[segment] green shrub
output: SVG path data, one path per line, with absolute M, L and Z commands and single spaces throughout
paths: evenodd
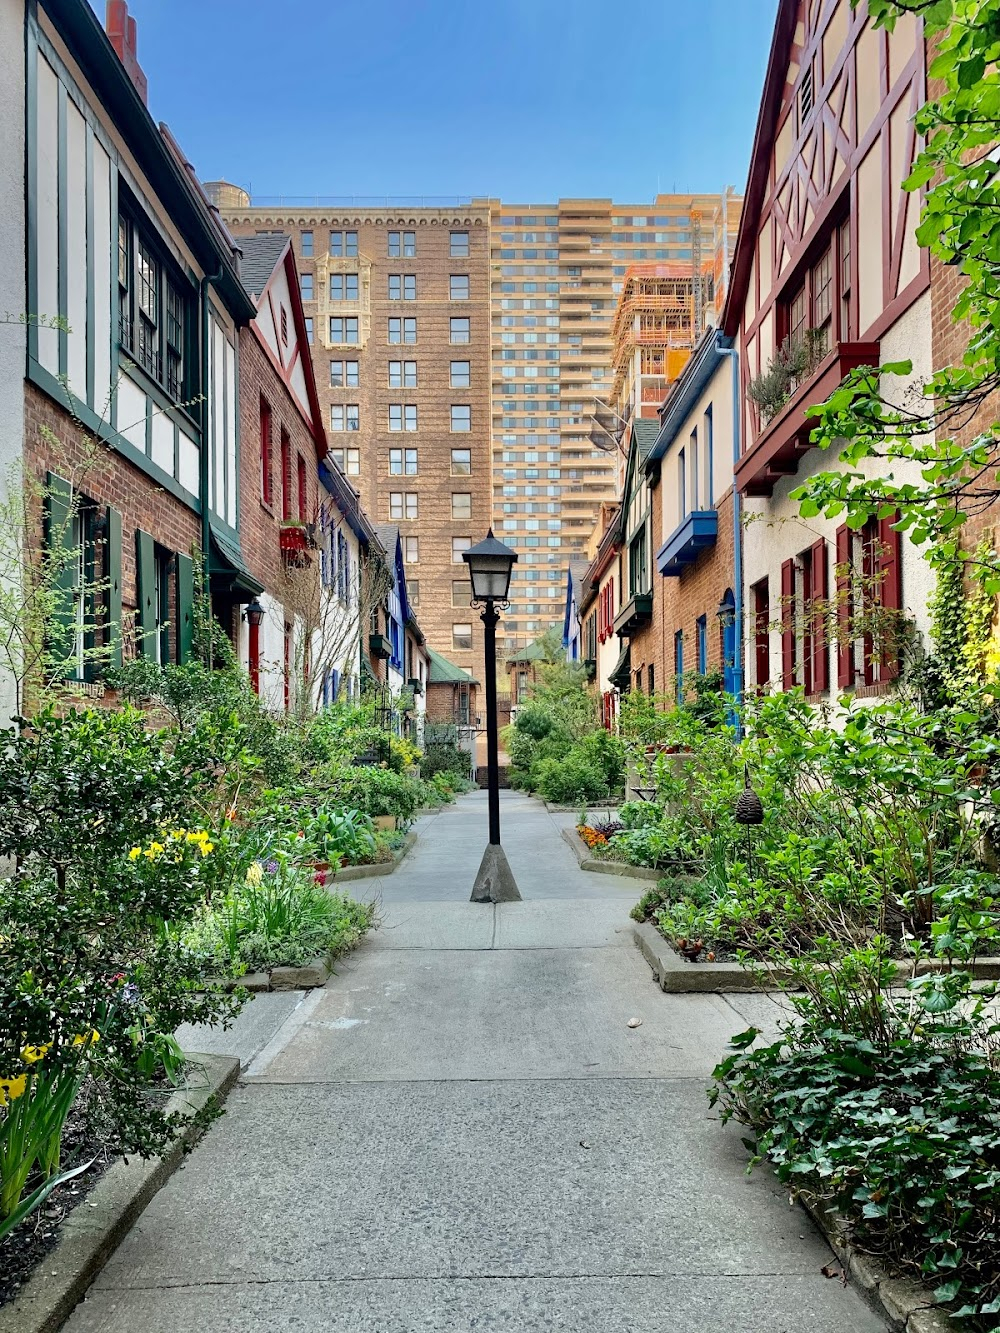
M 789 1191 L 834 1205 L 851 1227 L 853 1240 L 863 1249 L 885 1256 L 891 1270 L 903 1271 L 934 1286 L 936 1298 L 990 1330 L 1000 1326 L 1000 1073 L 985 1054 L 976 1050 L 952 1023 L 941 1030 L 898 1030 L 887 1046 L 877 1047 L 856 1035 L 813 1026 L 787 1028 L 777 1044 L 752 1049 L 756 1029 L 734 1039 L 735 1052 L 715 1070 L 724 1121 L 734 1117 L 752 1127 L 756 1137 L 754 1161 L 768 1161 Z M 933 1017 L 922 1014 L 929 1029 Z
M 584 757 L 571 753 L 561 760 L 550 758 L 536 762 L 532 770 L 532 781 L 536 783 L 539 794 L 545 799 L 555 803 L 573 805 L 599 800 L 608 795 L 608 788 L 602 772 L 594 770 Z
M 404 821 L 409 821 L 426 798 L 426 787 L 422 782 L 387 768 L 375 767 L 352 767 L 342 771 L 334 781 L 336 796 L 344 804 L 370 816 L 393 815 Z
M 642 828 L 659 823 L 663 816 L 663 808 L 654 802 L 640 800 L 624 802 L 619 809 L 618 817 L 627 830 L 632 830 Z
M 420 762 L 421 777 L 426 780 L 431 780 L 438 774 L 449 774 L 461 779 L 468 779 L 471 766 L 471 757 L 468 751 L 461 748 L 455 741 L 449 742 L 426 742 Z

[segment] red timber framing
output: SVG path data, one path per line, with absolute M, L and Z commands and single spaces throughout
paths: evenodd
M 764 370 L 784 338 L 815 326 L 825 329 L 827 355 L 816 369 L 820 379 L 876 354 L 879 339 L 930 284 L 929 254 L 917 247 L 913 235 L 919 214 L 919 195 L 901 190 L 920 145 L 912 119 L 926 96 L 925 42 L 919 18 L 901 17 L 892 36 L 871 26 L 864 1 L 853 10 L 849 0 L 780 0 L 723 325 L 725 333 L 740 337 L 743 388 Z M 743 435 L 745 457 L 738 470 L 739 489 L 768 495 L 777 474 L 794 471 L 806 440 L 778 442 L 779 468 L 766 472 L 774 447 L 775 420 L 766 423 L 748 402 Z M 809 377 L 796 394 L 794 426 L 803 429 L 802 408 L 818 400 Z M 761 444 L 760 468 L 751 460 Z

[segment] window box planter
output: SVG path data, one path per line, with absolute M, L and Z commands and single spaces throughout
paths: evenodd
M 408 687 L 414 696 L 422 695 L 424 691 L 423 685 L 418 678 L 410 678 L 407 682 Z
M 310 558 L 308 553 L 309 541 L 307 529 L 304 524 L 285 523 L 279 529 L 279 544 L 282 557 L 286 564 L 299 566 L 307 564 Z
M 386 636 L 379 633 L 373 633 L 369 635 L 369 650 L 372 656 L 384 660 L 388 660 L 391 655 L 391 646 L 389 640 Z

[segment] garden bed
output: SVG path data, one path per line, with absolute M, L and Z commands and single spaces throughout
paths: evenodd
M 893 1275 L 876 1256 L 859 1249 L 850 1242 L 846 1222 L 836 1210 L 802 1195 L 800 1201 L 830 1245 L 841 1265 L 844 1275 L 879 1318 L 885 1319 L 892 1333 L 969 1333 L 969 1324 L 954 1319 L 936 1302 L 931 1288 L 904 1276 Z
M 393 873 L 415 844 L 418 836 L 415 832 L 410 832 L 401 847 L 396 850 L 389 861 L 344 866 L 336 871 L 332 879 L 333 883 L 338 884 L 347 881 L 375 878 Z
M 594 857 L 575 828 L 563 828 L 562 835 L 573 851 L 582 870 L 650 882 L 657 882 L 661 877 L 662 871 L 645 867 L 635 866 L 622 861 L 605 860 Z
M 21 1285 L 14 1299 L 0 1307 L 0 1333 L 56 1333 L 154 1196 L 181 1162 L 190 1136 L 182 1135 L 164 1156 L 147 1160 L 136 1157 L 112 1163 L 87 1193 L 82 1186 L 75 1207 L 61 1221 L 54 1244 L 38 1251 L 32 1275 Z M 237 1080 L 241 1066 L 237 1058 L 219 1055 L 191 1054 L 187 1057 L 193 1072 L 191 1084 L 171 1094 L 166 1110 L 192 1116 L 212 1099 L 222 1102 Z M 26 1225 L 32 1227 L 38 1218 L 29 1218 Z
M 736 961 L 692 962 L 677 952 L 657 928 L 648 922 L 633 924 L 633 939 L 652 968 L 654 979 L 665 992 L 740 992 L 781 990 L 790 979 L 788 971 L 771 964 L 761 964 L 753 970 Z M 989 957 L 962 964 L 962 971 L 968 971 L 978 981 L 1000 981 L 1000 957 Z M 896 966 L 898 983 L 901 987 L 915 971 L 910 964 L 901 961 Z M 917 964 L 916 975 L 948 969 L 931 959 Z M 774 985 L 761 985 L 761 978 L 768 978 Z

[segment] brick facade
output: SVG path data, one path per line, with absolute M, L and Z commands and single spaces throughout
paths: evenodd
M 151 534 L 158 544 L 174 552 L 190 555 L 200 548 L 200 521 L 198 515 L 119 454 L 96 441 L 67 410 L 30 382 L 25 380 L 25 473 L 39 487 L 44 487 L 49 473 L 65 478 L 84 496 L 100 507 L 114 507 L 122 516 L 122 653 L 126 659 L 135 656 L 135 625 L 138 600 L 136 564 L 136 530 Z M 42 539 L 43 515 L 36 514 L 39 544 Z

